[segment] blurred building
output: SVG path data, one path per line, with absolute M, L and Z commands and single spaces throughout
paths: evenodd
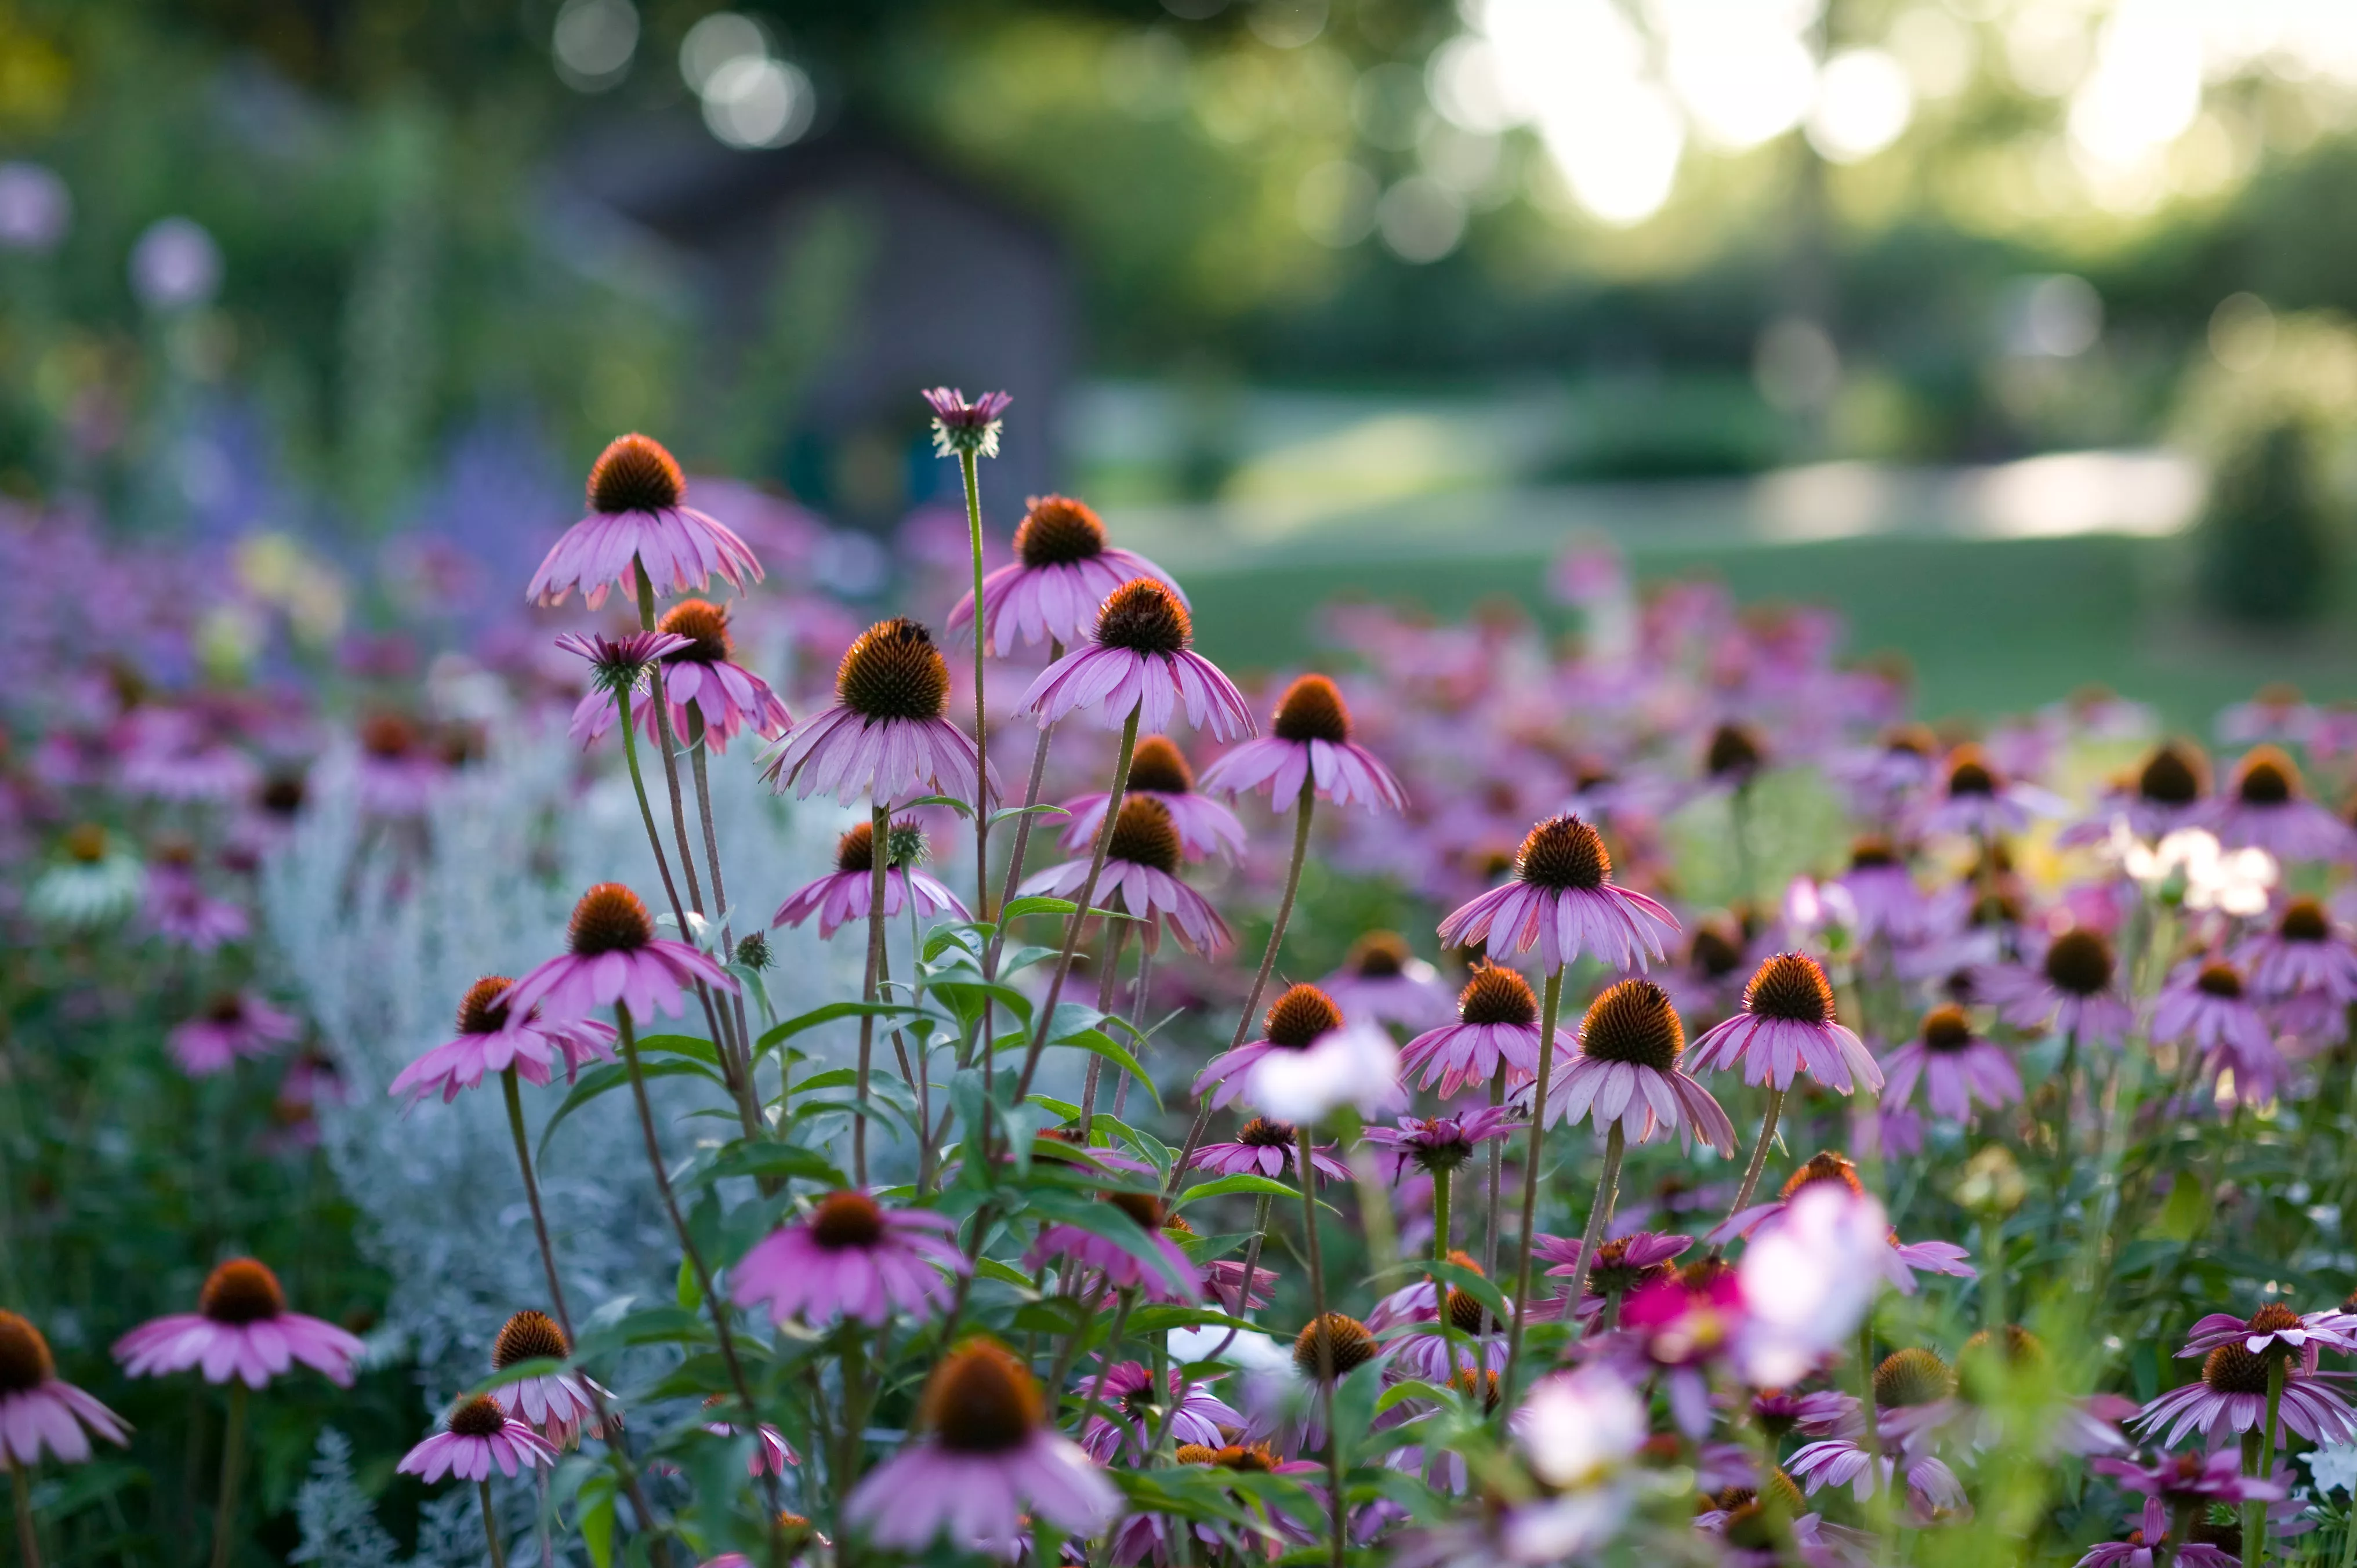
M 694 441 L 709 467 L 784 484 L 795 496 L 844 521 L 884 526 L 922 502 L 956 496 L 956 467 L 931 455 L 920 388 L 1006 389 L 1016 399 L 1001 460 L 984 466 L 985 498 L 995 522 L 1007 527 L 1027 496 L 1049 490 L 1059 469 L 1053 416 L 1073 371 L 1079 312 L 1067 255 L 1045 225 L 915 154 L 846 123 L 777 150 L 731 150 L 688 123 L 637 124 L 559 170 L 558 191 L 573 222 L 600 226 L 670 276 L 674 295 L 704 325 Z

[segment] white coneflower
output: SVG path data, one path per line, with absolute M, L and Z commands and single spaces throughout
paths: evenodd
M 63 857 L 38 876 L 26 897 L 27 912 L 44 923 L 72 929 L 87 929 L 121 921 L 141 904 L 146 876 L 141 861 L 101 825 L 84 822 L 65 835 Z

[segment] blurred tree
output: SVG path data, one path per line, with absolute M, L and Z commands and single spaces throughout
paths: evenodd
M 2269 425 L 2234 449 L 2213 475 L 2212 495 L 2200 527 L 2204 595 L 2213 607 L 2233 618 L 2265 628 L 2311 618 L 2325 603 L 2330 582 L 2329 540 L 2338 522 L 2320 482 L 2310 434 L 2298 424 L 2286 421 Z

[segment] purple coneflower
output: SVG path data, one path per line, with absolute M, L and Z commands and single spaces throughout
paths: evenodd
M 2175 831 L 2200 824 L 2210 783 L 2209 761 L 2201 748 L 2191 743 L 2171 740 L 2159 745 L 2131 776 L 2103 792 L 2091 814 L 2057 835 L 2057 843 L 2066 846 L 2098 843 L 2111 837 L 2114 823 L 2124 822 L 2133 835 L 2155 843 Z
M 763 570 L 744 541 L 713 517 L 683 504 L 685 484 L 679 465 L 663 446 L 644 435 L 630 433 L 611 442 L 593 465 L 587 488 L 590 514 L 574 524 L 550 550 L 527 587 L 528 601 L 554 607 L 578 587 L 588 609 L 598 608 L 614 585 L 634 596 L 640 566 L 658 592 L 694 590 L 717 574 L 740 590 L 747 576 L 760 581 Z
M 1501 1069 L 1513 1075 L 1534 1076 L 1537 1069 L 1539 1001 L 1526 979 L 1512 969 L 1485 962 L 1478 965 L 1458 999 L 1458 1023 L 1440 1026 L 1415 1036 L 1402 1049 L 1402 1074 L 1422 1070 L 1421 1089 L 1437 1089 L 1439 1099 L 1449 1100 L 1463 1089 L 1491 1081 Z
M 467 1481 L 485 1482 L 495 1464 L 502 1475 L 512 1477 L 522 1469 L 555 1466 L 558 1451 L 525 1423 L 510 1416 L 496 1399 L 487 1395 L 463 1401 L 449 1412 L 444 1431 L 432 1434 L 411 1449 L 397 1465 L 395 1473 L 414 1475 L 429 1485 L 447 1475 Z
M 598 1401 L 605 1401 L 606 1417 L 619 1429 L 622 1421 L 610 1391 L 580 1371 L 562 1369 L 522 1378 L 494 1388 L 490 1396 L 505 1413 L 539 1431 L 550 1445 L 564 1451 L 576 1446 L 584 1429 L 594 1438 L 605 1435 L 598 1412 Z M 572 1348 L 561 1326 L 546 1314 L 530 1308 L 511 1316 L 495 1340 L 491 1365 L 497 1372 L 530 1360 L 565 1360 Z
M 199 953 L 210 952 L 227 942 L 240 940 L 250 933 L 250 920 L 244 909 L 237 904 L 208 897 L 195 868 L 195 846 L 185 839 L 170 838 L 156 843 L 145 882 L 143 912 L 146 922 L 157 934 Z
M 1245 832 L 1233 813 L 1225 806 L 1196 791 L 1194 776 L 1181 751 L 1167 736 L 1146 735 L 1136 742 L 1126 785 L 1126 799 L 1148 798 L 1157 800 L 1169 811 L 1185 858 L 1199 861 L 1216 852 L 1234 856 L 1243 850 Z M 1063 808 L 1071 814 L 1060 840 L 1067 852 L 1086 854 L 1092 847 L 1111 796 L 1101 791 L 1067 800 Z
M 1878 1435 L 1891 1445 L 1889 1451 L 1876 1455 L 1850 1438 L 1838 1436 L 1810 1443 L 1793 1454 L 1786 1467 L 1812 1496 L 1824 1486 L 1850 1486 L 1854 1498 L 1862 1502 L 1903 1472 L 1911 1508 L 1919 1520 L 1928 1520 L 1939 1512 L 1968 1512 L 1969 1504 L 1960 1482 L 1943 1461 L 1906 1440 L 1906 1434 L 1938 1423 L 1956 1391 L 1954 1373 L 1938 1356 L 1927 1349 L 1911 1348 L 1896 1351 L 1875 1369 L 1871 1386 L 1878 1411 Z
M 449 776 L 450 768 L 426 743 L 416 724 L 402 714 L 380 711 L 363 717 L 357 730 L 358 750 L 354 774 L 356 797 L 363 810 L 373 816 L 410 819 L 423 814 Z
M 2287 754 L 2271 745 L 2255 746 L 2237 762 L 2227 785 L 2212 803 L 2203 820 L 2225 849 L 2258 847 L 2282 861 L 2345 860 L 2357 845 L 2357 834 L 2328 809 L 2306 797 L 2298 767 Z
M 1882 1072 L 1856 1034 L 1837 1020 L 1833 989 L 1821 965 L 1805 954 L 1785 951 L 1763 961 L 1745 989 L 1742 1011 L 1710 1029 L 1695 1042 L 1695 1065 L 1704 1070 L 1727 1070 L 1741 1066 L 1745 1081 L 1786 1090 L 1801 1072 L 1846 1095 L 1857 1081 L 1874 1090 L 1883 1087 Z
M 1119 1495 L 1078 1445 L 1054 1432 L 1035 1380 L 1019 1360 L 996 1343 L 975 1338 L 948 1352 L 932 1373 L 918 1412 L 928 1437 L 876 1467 L 845 1499 L 846 1518 L 866 1530 L 875 1544 L 887 1550 L 920 1551 L 946 1530 L 957 1547 L 1012 1557 L 1024 1527 L 1024 1509 L 1069 1535 L 1092 1538 L 1111 1524 L 1120 1507 Z
M 1886 837 L 1869 834 L 1854 841 L 1848 871 L 1831 885 L 1846 892 L 1855 913 L 1857 939 L 1862 942 L 1879 938 L 1900 945 L 1919 941 L 1930 931 L 1931 906 L 1899 852 Z
M 115 1413 L 82 1390 L 59 1379 L 45 1338 L 30 1321 L 16 1314 L 0 1309 L 0 1459 L 10 1468 L 30 1468 L 39 1462 L 44 1447 L 68 1465 L 84 1462 L 91 1456 L 90 1433 L 119 1446 L 126 1444 L 129 1428 Z
M 1140 1255 L 1139 1251 L 1114 1240 L 1068 1223 L 1048 1224 L 1024 1256 L 1023 1267 L 1035 1270 L 1060 1257 L 1101 1272 L 1107 1285 L 1116 1290 L 1139 1289 L 1149 1301 L 1189 1305 L 1201 1297 L 1200 1273 L 1171 1238 L 1166 1208 L 1157 1195 L 1114 1191 L 1103 1196 L 1105 1203 L 1135 1222 L 1142 1235 L 1144 1248 L 1160 1257 L 1159 1267 Z
M 845 1317 L 880 1326 L 897 1313 L 922 1319 L 947 1305 L 953 1294 L 944 1273 L 965 1273 L 971 1267 L 954 1241 L 955 1221 L 933 1211 L 884 1208 L 862 1192 L 837 1191 L 819 1201 L 807 1217 L 775 1230 L 749 1250 L 731 1272 L 730 1298 L 743 1307 L 767 1304 L 773 1322 L 799 1319 L 814 1326 Z
M 864 791 L 878 803 L 899 802 L 937 789 L 974 803 L 977 797 L 977 749 L 973 738 L 945 718 L 950 689 L 948 667 L 926 629 L 914 620 L 898 618 L 877 622 L 853 642 L 837 666 L 835 703 L 797 724 L 762 754 L 763 776 L 780 794 L 793 786 L 798 798 L 830 792 L 843 804 Z
M 2300 896 L 2284 904 L 2274 929 L 2247 938 L 2233 951 L 2235 961 L 2244 965 L 2253 989 L 2262 997 L 2278 1001 L 2304 993 L 2319 993 L 2339 1008 L 2357 998 L 2357 946 L 2347 929 L 2336 923 L 2316 898 Z
M 1390 930 L 1365 932 L 1353 943 L 1340 969 L 1319 983 L 1348 1015 L 1420 1031 L 1444 1024 L 1453 1014 L 1453 994 L 1431 963 L 1414 955 L 1404 938 Z
M 2151 1032 L 2156 1042 L 2187 1041 L 2202 1053 L 2230 1052 L 2237 1061 L 2262 1059 L 2274 1052 L 2273 1034 L 2255 1003 L 2248 997 L 2243 971 L 2231 961 L 2213 957 L 2191 959 L 2179 965 L 2155 1000 Z
M 809 882 L 790 894 L 772 917 L 771 927 L 800 927 L 815 913 L 823 940 L 847 923 L 866 918 L 873 897 L 873 824 L 860 822 L 838 838 L 835 870 Z M 885 914 L 898 917 L 909 896 L 915 898 L 915 913 L 922 918 L 952 910 L 960 919 L 970 918 L 966 908 L 944 884 L 919 868 L 927 852 L 923 831 L 915 822 L 903 820 L 888 828 Z
M 477 1088 L 487 1075 L 496 1075 L 512 1068 L 522 1079 L 537 1086 L 548 1085 L 560 1060 L 569 1084 L 583 1063 L 608 1057 L 615 1032 L 609 1025 L 585 1017 L 550 1024 L 533 1011 L 517 1012 L 508 1002 L 514 982 L 503 976 L 487 976 L 472 985 L 457 1009 L 456 1037 L 424 1053 L 402 1070 L 389 1086 L 388 1094 L 407 1097 L 409 1104 L 437 1092 L 445 1103 L 452 1102 L 462 1090 Z
M 130 1377 L 143 1377 L 200 1368 L 206 1381 L 219 1383 L 235 1377 L 257 1391 L 296 1361 L 317 1369 L 340 1387 L 353 1382 L 352 1362 L 364 1349 L 360 1339 L 334 1325 L 289 1310 L 275 1273 L 253 1258 L 237 1258 L 220 1264 L 204 1283 L 197 1313 L 165 1316 L 141 1325 L 116 1340 L 112 1351 Z
M 2319 1444 L 2343 1443 L 2357 1435 L 2357 1413 L 2327 1384 L 2307 1369 L 2304 1352 L 2289 1337 L 2297 1330 L 2304 1340 L 2320 1337 L 2321 1325 L 2279 1304 L 2268 1304 L 2247 1320 L 2242 1336 L 2221 1340 L 2217 1329 L 2195 1337 L 2211 1347 L 2205 1353 L 2190 1345 L 2180 1355 L 2203 1357 L 2200 1378 L 2149 1402 L 2130 1423 L 2170 1447 L 2199 1432 L 2212 1448 L 2223 1446 L 2230 1434 L 2259 1431 L 2269 1419 L 2270 1384 L 2280 1369 L 2280 1429 Z M 2263 1346 L 2255 1352 L 2248 1347 L 2253 1340 Z M 2212 1325 L 2219 1314 L 2202 1321 Z
M 756 1479 L 765 1475 L 783 1476 L 788 1469 L 800 1465 L 800 1455 L 775 1427 L 766 1423 L 758 1423 L 754 1432 L 754 1441 L 746 1459 L 747 1475 Z M 704 1430 L 713 1435 L 729 1439 L 741 1434 L 743 1428 L 726 1420 L 710 1420 L 704 1423 Z M 707 1396 L 703 1404 L 707 1414 L 727 1402 L 725 1395 L 716 1394 Z
M 1926 832 L 1964 833 L 1986 839 L 2026 831 L 2036 817 L 2058 815 L 2064 808 L 2059 798 L 2037 787 L 2007 779 L 1977 746 L 1967 744 L 1952 750 L 1945 763 L 1941 799 L 1925 812 L 1921 827 Z
M 1189 1163 L 1189 1169 L 1205 1169 L 1222 1175 L 1252 1174 L 1277 1180 L 1291 1177 L 1298 1138 L 1297 1130 L 1291 1124 L 1254 1116 L 1240 1129 L 1233 1143 L 1209 1143 L 1199 1147 Z M 1334 1144 L 1312 1145 L 1311 1165 L 1317 1173 L 1334 1180 L 1351 1180 L 1349 1168 L 1333 1156 Z
M 2198 1540 L 2177 1543 L 2169 1540 L 2169 1509 L 2157 1498 L 2147 1498 L 2141 1510 L 2138 1526 L 2130 1530 L 2124 1540 L 2096 1544 L 2078 1560 L 2072 1568 L 2152 1568 L 2164 1560 L 2174 1568 L 2240 1568 L 2240 1559 L 2222 1548 Z M 2237 1467 L 2240 1461 L 2229 1451 L 2209 1456 Z M 2203 1462 L 2192 1455 L 2179 1455 L 2175 1458 L 2196 1466 Z
M 1577 1318 L 1586 1318 L 1639 1287 L 1673 1276 L 1672 1263 L 1694 1244 L 1692 1236 L 1639 1231 L 1600 1242 L 1586 1274 L 1586 1294 L 1577 1305 L 1563 1300 L 1562 1309 Z M 1536 1257 L 1548 1264 L 1545 1275 L 1570 1281 L 1580 1277 L 1581 1240 L 1542 1235 L 1537 1238 Z
M 167 1047 L 184 1072 L 194 1078 L 225 1070 L 237 1059 L 264 1057 L 301 1036 L 301 1025 L 295 1016 L 242 991 L 217 994 L 200 1015 L 176 1026 L 167 1036 Z
M 1076 711 L 1092 710 L 1105 727 L 1122 728 L 1135 714 L 1139 731 L 1166 732 L 1173 714 L 1183 707 L 1189 725 L 1222 739 L 1252 734 L 1255 728 L 1248 704 L 1226 676 L 1191 648 L 1191 619 L 1184 602 L 1159 580 L 1139 576 L 1116 588 L 1100 606 L 1089 642 L 1048 667 L 1025 693 L 1017 712 L 1035 715 L 1042 725 L 1056 723 Z
M 1975 1100 L 1992 1108 L 2018 1101 L 2024 1093 L 2018 1069 L 2004 1050 L 1975 1031 L 1963 1007 L 1945 1003 L 1925 1015 L 1916 1036 L 1882 1058 L 1888 1079 L 1882 1097 L 1886 1103 L 1903 1105 L 1911 1098 L 1919 1079 L 1924 1084 L 1930 1108 L 1937 1115 L 1957 1122 L 1969 1121 Z
M 1210 1380 L 1189 1382 L 1177 1368 L 1167 1372 L 1167 1399 L 1157 1399 L 1153 1375 L 1143 1364 L 1133 1361 L 1115 1365 L 1088 1384 L 1092 1401 L 1120 1409 L 1125 1420 L 1117 1422 L 1102 1414 L 1091 1414 L 1080 1442 L 1083 1451 L 1101 1464 L 1110 1464 L 1119 1455 L 1140 1466 L 1148 1461 L 1150 1447 L 1166 1419 L 1160 1407 L 1168 1403 L 1168 1429 L 1177 1442 L 1216 1447 L 1223 1441 L 1222 1428 L 1242 1429 L 1245 1419 L 1211 1392 Z
M 1505 1360 L 1506 1337 L 1497 1318 L 1475 1295 L 1453 1285 L 1442 1290 L 1433 1286 L 1416 1310 L 1395 1319 L 1383 1337 L 1383 1348 L 1387 1356 L 1386 1379 L 1406 1378 L 1444 1384 L 1470 1372 L 1494 1375 Z M 1460 1252 L 1451 1260 L 1480 1273 L 1479 1266 Z M 1439 1330 L 1440 1313 L 1447 1314 L 1448 1331 Z M 1437 1310 L 1432 1304 L 1436 1296 L 1442 1305 Z
M 2227 1313 L 2208 1314 L 2193 1325 L 2179 1358 L 2188 1359 L 2204 1356 L 2222 1346 L 2239 1345 L 2253 1356 L 2307 1357 L 2311 1345 L 2344 1353 L 2357 1352 L 2357 1321 L 2341 1310 L 2330 1310 L 2299 1314 L 2279 1304 L 2267 1304 L 2247 1321 Z
M 976 456 L 995 458 L 997 455 L 1002 416 L 1013 400 L 1005 391 L 986 392 L 970 403 L 961 390 L 935 386 L 920 393 L 933 416 L 932 432 L 937 456 Z
M 683 989 L 698 981 L 733 993 L 738 983 L 711 958 L 686 943 L 659 938 L 643 901 L 623 883 L 603 883 L 589 888 L 576 904 L 569 922 L 567 952 L 540 964 L 522 978 L 507 998 L 508 1008 L 529 1015 L 538 1008 L 556 1023 L 584 1017 L 601 1007 L 623 1004 L 634 1020 L 646 1020 L 658 1012 L 679 1017 Z
M 1160 582 L 1185 604 L 1185 596 L 1175 579 L 1146 557 L 1109 544 L 1103 522 L 1090 506 L 1068 497 L 1032 498 L 1013 538 L 1016 561 L 987 575 L 982 585 L 985 649 L 1002 657 L 1018 641 L 1079 643 L 1094 624 L 1100 604 L 1125 583 L 1142 577 Z M 971 628 L 974 618 L 974 595 L 969 590 L 951 610 L 945 624 L 952 634 Z
M 1208 792 L 1235 795 L 1265 789 L 1275 811 L 1286 812 L 1308 787 L 1332 803 L 1404 811 L 1407 797 L 1394 777 L 1372 753 L 1351 740 L 1352 725 L 1350 711 L 1336 685 L 1324 675 L 1309 674 L 1294 681 L 1273 713 L 1269 735 L 1246 741 L 1219 757 L 1204 773 L 1200 786 Z
M 1976 998 L 1996 1005 L 2006 1023 L 2021 1029 L 2048 1028 L 2083 1042 L 2119 1046 L 2134 1024 L 2133 1010 L 2122 993 L 2114 947 L 2101 931 L 2077 925 L 2046 940 L 2042 952 L 2026 953 L 2023 965 L 1991 965 L 1975 972 Z
M 1591 1114 L 1599 1132 L 1616 1121 L 1630 1144 L 1643 1144 L 1674 1128 L 1684 1145 L 1696 1134 L 1724 1155 L 1732 1154 L 1736 1141 L 1731 1122 L 1710 1093 L 1680 1068 L 1685 1043 L 1683 1026 L 1665 992 L 1652 981 L 1631 978 L 1612 985 L 1590 1005 L 1580 1026 L 1577 1053 L 1561 1077 L 1551 1086 L 1545 1111 L 1549 1125 L 1565 1120 L 1575 1125 Z
M 653 633 L 640 633 L 632 642 L 662 638 L 652 657 L 662 661 L 669 725 L 677 744 L 683 744 L 692 731 L 689 707 L 702 723 L 702 739 L 715 754 L 725 753 L 728 742 L 748 727 L 765 738 L 775 738 L 793 723 L 786 707 L 761 678 L 734 661 L 726 607 L 691 597 L 677 603 L 662 617 Z M 569 728 L 571 738 L 585 746 L 611 730 L 619 710 L 602 687 L 588 693 L 576 708 Z M 661 744 L 661 729 L 651 702 L 634 712 L 633 719 L 649 744 Z M 578 634 L 559 643 L 579 652 Z
M 1438 934 L 1446 946 L 1467 946 L 1486 942 L 1491 952 L 1522 953 L 1537 945 L 1544 967 L 1553 972 L 1587 952 L 1616 969 L 1642 969 L 1663 957 L 1663 938 L 1679 929 L 1674 917 L 1657 901 L 1613 883 L 1611 856 L 1595 829 L 1577 817 L 1566 815 L 1544 821 L 1530 831 L 1515 856 L 1516 879 L 1463 904 L 1442 922 Z
M 1251 1069 L 1274 1051 L 1303 1051 L 1327 1035 L 1343 1027 L 1343 1016 L 1329 996 L 1316 986 L 1298 983 L 1283 993 L 1265 1013 L 1263 1036 L 1214 1058 L 1195 1079 L 1191 1091 L 1200 1096 L 1216 1084 L 1211 1101 L 1214 1108 L 1234 1104 L 1243 1094 Z
M 1480 1143 L 1507 1138 L 1518 1123 L 1519 1113 L 1514 1108 L 1500 1105 L 1480 1107 L 1464 1113 L 1426 1119 L 1404 1114 L 1395 1127 L 1371 1126 L 1364 1130 L 1363 1140 L 1383 1150 L 1380 1157 L 1389 1168 L 1390 1180 L 1399 1181 L 1411 1168 L 1431 1174 L 1445 1170 L 1452 1172 L 1469 1161 Z
M 1228 928 L 1208 901 L 1176 876 L 1182 859 L 1182 842 L 1170 810 L 1157 798 L 1133 795 L 1127 798 L 1114 822 L 1092 901 L 1096 907 L 1120 910 L 1144 922 L 1142 940 L 1148 952 L 1157 949 L 1161 929 L 1166 925 L 1189 950 L 1201 954 L 1225 948 L 1231 940 Z M 1087 880 L 1091 861 L 1080 858 L 1052 865 L 1024 881 L 1021 894 L 1075 897 Z

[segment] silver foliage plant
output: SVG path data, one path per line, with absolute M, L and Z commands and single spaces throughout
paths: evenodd
M 612 878 L 651 890 L 660 886 L 627 780 L 611 777 L 582 788 L 564 736 L 519 736 L 452 779 L 419 825 L 393 827 L 360 809 L 349 753 L 322 765 L 315 807 L 263 875 L 264 919 L 289 985 L 298 989 L 344 1081 L 344 1101 L 320 1107 L 321 1139 L 340 1182 L 367 1216 L 367 1240 L 395 1282 L 375 1344 L 381 1356 L 414 1355 L 434 1407 L 484 1375 L 491 1337 L 513 1310 L 544 1305 L 545 1289 L 499 1094 L 479 1092 L 400 1112 L 385 1087 L 417 1055 L 449 1037 L 456 1003 L 485 973 L 520 974 L 563 946 L 567 912 L 580 886 Z M 658 1207 L 628 1098 L 611 1095 L 585 1106 L 547 1150 L 543 1189 L 569 1288 L 584 1305 L 670 1288 L 677 1250 Z M 826 853 L 835 826 L 824 811 L 793 807 L 760 789 L 748 754 L 715 759 L 713 807 L 738 882 L 737 934 L 760 928 L 795 867 Z M 769 983 L 774 1005 L 790 1015 L 841 991 L 850 954 L 827 950 L 810 934 L 780 930 Z M 561 1085 L 525 1097 L 533 1138 L 564 1098 Z M 696 1123 L 663 1118 L 678 1154 Z

